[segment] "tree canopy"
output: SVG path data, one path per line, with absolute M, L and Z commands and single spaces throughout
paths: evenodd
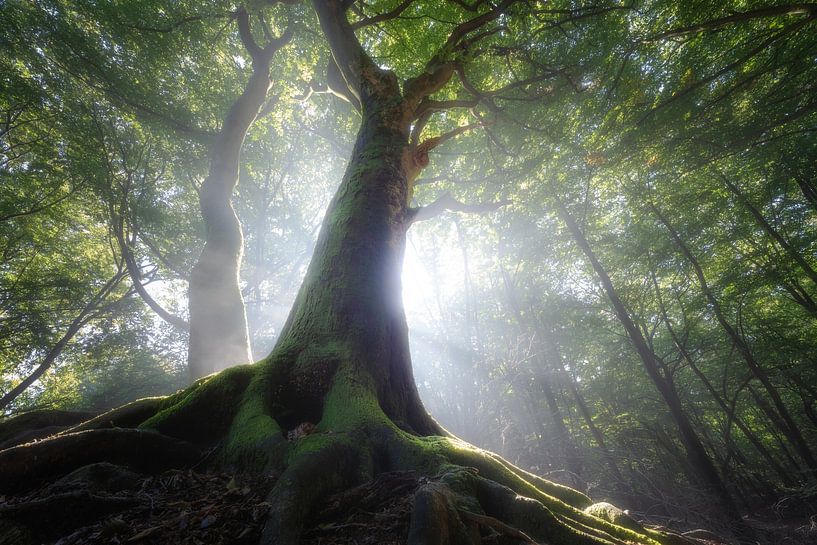
M 817 4 L 779 2 L 459 0 L 170 1 L 11 0 L 0 4 L 0 408 L 7 417 L 42 409 L 101 412 L 145 396 L 173 394 L 135 424 L 193 443 L 220 440 L 222 465 L 269 468 L 319 447 L 277 445 L 305 423 L 340 434 L 365 427 L 376 451 L 400 468 L 429 449 L 521 494 L 514 472 L 497 476 L 488 461 L 421 441 L 448 432 L 505 456 L 511 463 L 666 522 L 676 519 L 704 520 L 749 543 L 739 515 L 786 497 L 793 513 L 812 502 L 817 471 L 817 139 L 814 134 L 817 117 Z M 522 529 L 518 514 L 503 518 L 490 510 L 504 493 L 457 473 L 444 484 L 457 494 L 476 486 L 492 519 Z M 284 496 L 272 491 L 287 527 L 264 531 L 269 543 L 298 535 L 304 522 L 290 512 L 316 499 Z M 605 527 L 606 537 L 529 490 L 528 495 L 602 542 L 637 538 Z M 205 431 L 181 407 L 230 404 Z M 359 411 L 382 410 L 385 418 L 347 415 L 339 399 L 352 396 Z M 192 380 L 251 358 L 262 362 L 201 381 Z M 288 461 L 280 470 L 300 486 L 301 464 Z M 584 501 L 530 480 L 573 507 Z M 411 456 L 401 433 L 419 437 Z M 337 486 L 360 484 L 344 473 Z M 224 352 L 231 334 L 242 346 Z M 536 539 L 564 539 L 544 531 Z M 721 508 L 705 508 L 714 495 Z

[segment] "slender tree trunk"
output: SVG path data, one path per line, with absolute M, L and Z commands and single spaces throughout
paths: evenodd
M 764 387 L 783 423 L 781 429 L 813 474 L 817 474 L 817 463 L 797 424 L 787 408 L 767 372 L 757 361 L 749 347 L 742 338 L 726 319 L 718 301 L 708 284 L 700 264 L 670 223 L 667 219 L 654 204 L 650 203 L 649 206 L 657 218 L 667 229 L 676 245 L 692 266 L 699 281 L 701 289 L 708 301 L 716 318 L 731 341 L 741 355 L 752 373 Z
M 632 319 L 606 271 L 596 256 L 575 220 L 555 193 L 553 187 L 554 197 L 558 214 L 567 227 L 576 243 L 590 262 L 614 308 L 615 313 L 624 328 L 646 371 L 665 402 L 676 424 L 686 452 L 687 459 L 694 473 L 701 483 L 709 489 L 710 493 L 721 500 L 724 512 L 736 521 L 740 518 L 729 493 L 682 406 L 678 393 L 665 379 L 661 374 L 660 367 L 655 355 L 649 347 L 641 332 Z
M 188 354 L 188 371 L 193 380 L 233 365 L 250 362 L 252 358 L 245 306 L 239 286 L 239 272 L 243 250 L 243 236 L 241 226 L 232 206 L 231 197 L 239 178 L 240 152 L 246 134 L 267 99 L 267 94 L 271 84 L 269 74 L 271 60 L 274 54 L 289 38 L 284 36 L 262 48 L 255 42 L 250 31 L 248 14 L 243 7 L 235 12 L 241 38 L 252 59 L 253 72 L 242 94 L 231 106 L 211 151 L 210 170 L 199 191 L 200 206 L 205 229 L 205 244 L 201 254 L 190 275 L 188 300 L 190 332 Z
M 703 384 L 714 400 L 727 416 L 740 430 L 761 456 L 778 475 L 783 483 L 787 485 L 793 485 L 794 483 L 789 474 L 776 460 L 756 435 L 735 412 L 734 408 L 730 408 L 703 372 L 697 365 L 677 334 L 667 314 L 655 276 L 652 274 L 653 283 L 656 291 L 656 297 L 663 322 L 672 340 L 684 361 Z
M 601 451 L 605 461 L 612 475 L 616 480 L 616 487 L 622 487 L 628 484 L 621 473 L 612 451 L 608 447 L 604 435 L 595 423 L 588 406 L 575 381 L 572 377 L 568 377 L 572 393 L 584 421 L 598 447 Z M 566 370 L 564 374 L 568 374 Z
M 567 428 L 560 408 L 550 383 L 552 374 L 547 371 L 554 370 L 562 365 L 561 358 L 547 335 L 540 335 L 536 344 L 538 348 L 534 359 L 536 366 L 534 373 L 536 384 L 546 401 L 551 418 L 557 433 L 557 439 L 561 446 L 566 468 L 577 476 L 581 476 L 582 466 L 577 445 Z M 536 329 L 523 316 L 515 291 L 508 277 L 507 272 L 503 270 L 503 278 L 510 306 L 519 325 L 535 335 Z
M 797 460 L 790 449 L 791 443 L 785 433 L 785 425 L 780 416 L 762 395 L 751 384 L 747 384 L 747 388 L 755 404 L 766 417 L 768 422 L 766 427 L 768 432 L 776 441 L 784 457 L 792 468 L 798 473 L 802 473 L 804 470 L 802 462 Z
M 793 300 L 807 311 L 810 315 L 817 317 L 817 304 L 814 300 L 795 279 L 790 279 L 788 280 L 781 280 L 780 285 L 789 293 Z
M 810 205 L 817 211 L 817 186 L 811 181 L 802 176 L 798 175 L 794 177 L 803 195 Z
M 603 434 L 593 421 L 592 414 L 573 376 L 565 366 L 565 361 L 553 331 L 553 326 L 549 323 L 541 323 L 539 329 L 552 361 L 557 374 L 561 376 L 570 389 L 579 411 L 593 438 L 599 448 L 612 475 L 617 481 L 617 485 L 626 486 L 626 481 L 623 477 L 611 452 L 608 448 Z

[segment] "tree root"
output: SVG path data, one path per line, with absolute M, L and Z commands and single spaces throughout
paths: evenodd
M 94 417 L 93 413 L 78 411 L 48 410 L 35 410 L 12 417 L 0 422 L 0 450 L 49 436 Z
M 185 467 L 198 461 L 201 456 L 200 450 L 192 444 L 151 431 L 115 428 L 92 430 L 57 436 L 38 442 L 13 447 L 0 452 L 0 493 L 10 493 L 32 488 L 44 480 L 61 475 L 85 465 L 103 461 L 129 466 L 141 471 L 156 471 L 176 467 Z
M 479 525 L 493 529 L 502 534 L 533 545 L 537 545 L 536 541 L 525 533 L 515 528 L 510 526 L 495 518 L 485 515 L 481 515 L 460 509 L 459 514 L 464 520 L 471 521 Z
M 149 471 L 191 465 L 199 460 L 202 447 L 217 446 L 218 453 L 211 461 L 219 465 L 280 475 L 266 501 L 271 505 L 261 539 L 262 545 L 295 545 L 323 497 L 361 485 L 389 472 L 410 472 L 423 476 L 415 493 L 407 543 L 411 545 L 480 545 L 483 533 L 496 532 L 509 542 L 557 545 L 669 545 L 671 536 L 615 519 L 605 520 L 585 511 L 592 503 L 586 495 L 516 468 L 502 458 L 451 437 L 420 437 L 398 426 L 383 412 L 371 377 L 353 367 L 337 366 L 327 391 L 318 388 L 305 403 L 297 398 L 310 386 L 308 374 L 297 379 L 304 383 L 287 393 L 286 389 L 296 380 L 289 356 L 253 366 L 237 367 L 205 379 L 168 398 L 141 400 L 107 413 L 43 441 L 0 451 L 0 493 L 17 491 L 91 463 L 105 461 Z M 140 429 L 122 429 L 121 425 L 138 425 Z M 307 430 L 300 434 L 286 433 L 294 429 Z
M 167 398 L 161 397 L 150 397 L 139 399 L 108 411 L 90 419 L 85 420 L 78 424 L 63 431 L 62 434 L 66 434 L 95 429 L 112 428 L 135 428 L 158 412 Z
M 359 451 L 350 443 L 344 441 L 312 436 L 303 439 L 291 462 L 273 488 L 267 500 L 272 505 L 261 539 L 261 545 L 293 544 L 298 543 L 306 521 L 313 512 L 319 500 L 328 494 L 353 487 L 367 480 L 359 474 L 361 461 L 359 457 Z
M 243 365 L 230 368 L 220 373 L 199 380 L 189 387 L 163 400 L 157 413 L 140 424 L 140 428 L 152 429 L 166 435 L 198 444 L 204 444 L 221 439 L 229 429 L 239 407 L 239 401 L 258 368 L 251 365 Z
M 408 545 L 471 545 L 480 534 L 475 524 L 467 525 L 460 516 L 456 497 L 449 487 L 439 482 L 432 482 L 421 487 L 415 494 L 414 505 L 408 539 Z
M 122 511 L 135 505 L 139 501 L 131 497 L 103 496 L 86 491 L 77 491 L 52 495 L 44 498 L 8 505 L 0 506 L 0 519 L 20 524 L 32 530 L 33 536 L 39 539 L 58 538 L 64 531 L 69 531 L 84 524 L 100 519 L 108 515 Z

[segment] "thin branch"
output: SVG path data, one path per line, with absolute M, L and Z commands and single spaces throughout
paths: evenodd
M 473 214 L 484 214 L 493 212 L 505 206 L 512 205 L 513 201 L 505 199 L 494 202 L 488 202 L 476 204 L 466 204 L 456 200 L 450 193 L 446 193 L 430 204 L 422 207 L 410 208 L 408 212 L 408 222 L 409 224 L 419 221 L 427 220 L 437 216 L 446 211 L 450 211 Z
M 744 12 L 740 12 L 694 25 L 674 29 L 645 38 L 643 41 L 655 41 L 683 37 L 693 34 L 716 31 L 730 24 L 750 21 L 755 19 L 773 17 L 784 15 L 807 15 L 809 20 L 817 18 L 817 4 L 802 3 L 795 4 L 766 7 Z
M 446 41 L 428 62 L 423 73 L 406 81 L 404 88 L 404 96 L 409 104 L 418 104 L 421 100 L 442 88 L 450 79 L 457 67 L 456 59 L 452 57 L 457 49 L 468 49 L 478 38 L 462 43 L 463 39 L 472 32 L 499 18 L 505 11 L 509 7 L 519 0 L 504 0 L 490 10 L 482 14 L 457 25 L 449 35 Z M 480 34 L 481 38 L 493 33 L 488 32 Z
M 352 30 L 357 30 L 357 29 L 387 21 L 396 18 L 412 4 L 413 4 L 415 0 L 405 0 L 390 11 L 373 16 L 364 18 L 356 22 L 351 25 Z

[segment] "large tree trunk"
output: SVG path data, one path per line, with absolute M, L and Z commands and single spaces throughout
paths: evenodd
M 333 369 L 339 362 L 373 378 L 381 407 L 392 420 L 421 435 L 439 433 L 441 429 L 429 417 L 421 405 L 412 373 L 408 343 L 408 331 L 401 299 L 401 271 L 408 225 L 408 176 L 405 157 L 409 154 L 408 127 L 404 126 L 402 108 L 392 106 L 384 106 L 373 99 L 364 104 L 363 120 L 352 157 L 340 186 L 327 212 L 310 266 L 275 351 L 298 355 L 298 368 L 310 367 L 314 373 L 326 377 L 325 386 L 329 383 Z M 310 396 L 321 398 L 325 392 L 318 391 Z

